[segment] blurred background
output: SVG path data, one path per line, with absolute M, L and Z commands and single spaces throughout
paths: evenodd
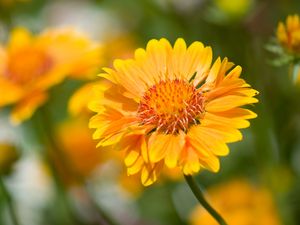
M 259 116 L 251 121 L 251 127 L 243 130 L 244 137 L 242 141 L 230 145 L 231 152 L 228 156 L 221 159 L 221 171 L 216 174 L 204 171 L 196 177 L 211 203 L 231 225 L 271 225 L 275 224 L 294 225 L 300 224 L 300 86 L 293 83 L 289 73 L 289 65 L 274 67 L 271 62 L 274 56 L 266 50 L 266 45 L 275 37 L 278 21 L 285 21 L 288 14 L 300 13 L 300 1 L 294 0 L 92 0 L 0 0 L 0 39 L 3 47 L 8 42 L 12 29 L 23 26 L 36 35 L 48 28 L 65 27 L 73 27 L 85 33 L 93 40 L 101 45 L 102 50 L 101 59 L 95 74 L 104 66 L 111 66 L 114 58 L 130 58 L 137 47 L 145 47 L 149 39 L 165 37 L 173 43 L 179 37 L 184 38 L 189 45 L 194 41 L 200 41 L 212 47 L 215 60 L 217 56 L 227 57 L 233 62 L 243 67 L 242 77 L 259 92 L 259 104 L 252 108 Z M 12 207 L 20 225 L 181 225 L 212 225 L 216 224 L 198 204 L 179 172 L 169 171 L 164 172 L 163 179 L 148 188 L 142 187 L 138 177 L 127 177 L 121 156 L 111 150 L 95 148 L 96 142 L 92 140 L 92 131 L 88 129 L 88 119 L 91 115 L 85 108 L 84 97 L 93 79 L 72 79 L 68 78 L 51 89 L 48 101 L 31 119 L 17 126 L 11 125 L 9 118 L 10 108 L 2 107 L 0 113 L 0 158 L 1 186 L 5 186 L 0 193 L 0 225 L 18 225 L 11 220 Z M 42 110 L 47 110 L 48 119 L 41 119 L 38 113 Z M 52 140 L 43 141 L 47 131 L 52 132 Z M 82 106 L 74 105 L 71 101 L 82 102 Z M 51 151 L 54 145 L 60 151 Z M 0 95 L 5 95 L 4 91 L 0 89 Z

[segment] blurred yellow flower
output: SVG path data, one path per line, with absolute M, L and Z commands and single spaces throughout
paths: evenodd
M 0 107 L 12 104 L 14 105 L 11 117 L 12 122 L 19 123 L 26 119 L 30 118 L 36 109 L 45 102 L 48 96 L 47 90 L 62 81 L 68 75 L 81 76 L 86 74 L 96 67 L 99 62 L 99 47 L 82 34 L 70 29 L 50 29 L 36 36 L 34 36 L 24 28 L 18 28 L 12 31 L 8 44 L 4 47 L 0 47 L 0 87 L 1 93 L 6 93 L 0 95 Z
M 110 86 L 109 82 L 105 80 L 103 80 L 96 82 L 98 81 L 88 83 L 79 88 L 71 97 L 68 104 L 68 111 L 69 111 L 71 115 L 75 116 L 82 115 L 88 115 L 92 112 L 88 109 L 88 103 L 90 99 L 94 97 L 94 92 L 93 90 L 95 86 L 97 86 L 105 89 L 105 88 Z
M 43 40 L 44 41 L 49 43 L 49 50 L 55 57 L 57 61 L 63 62 L 72 65 L 69 72 L 68 76 L 72 78 L 79 79 L 94 79 L 98 71 L 100 64 L 103 60 L 103 57 L 102 53 L 104 50 L 100 44 L 89 39 L 85 34 L 71 28 L 64 28 L 62 29 L 52 29 L 44 32 L 42 36 Z
M 85 177 L 89 176 L 92 171 L 102 162 L 107 159 L 107 155 L 104 150 L 100 152 L 100 151 L 95 148 L 95 141 L 93 141 L 91 137 L 91 133 L 87 126 L 87 120 L 83 118 L 77 118 L 76 120 L 72 120 L 66 121 L 60 125 L 57 129 L 57 140 L 61 147 L 66 158 L 68 164 L 70 164 L 66 166 L 71 166 L 71 169 L 75 171 L 78 176 Z M 109 151 L 106 152 L 109 154 Z
M 133 37 L 127 34 L 128 35 L 121 35 L 114 37 L 108 37 L 107 40 L 103 41 L 102 52 L 103 50 L 103 59 L 108 65 L 112 65 L 114 58 L 124 59 L 129 58 L 133 56 L 133 52 L 135 48 L 135 41 Z M 88 108 L 88 103 L 93 95 L 93 87 L 95 86 L 102 87 L 100 86 L 106 87 L 110 83 L 106 80 L 97 81 L 99 80 L 85 84 L 76 91 L 72 96 L 69 101 L 68 108 L 69 112 L 74 116 L 81 114 L 88 114 L 91 112 Z
M 106 64 L 111 65 L 116 58 L 121 59 L 123 59 L 132 58 L 134 50 L 136 47 L 136 42 L 133 36 L 129 34 L 125 34 L 114 37 L 108 37 L 106 41 L 105 39 L 103 43 L 104 59 L 105 57 Z
M 236 180 L 211 188 L 208 192 L 208 196 L 210 201 L 218 211 L 226 220 L 228 224 L 233 225 L 281 225 L 279 217 L 270 192 L 267 189 L 255 186 L 245 180 Z M 216 225 L 218 224 L 210 214 L 200 206 L 197 206 L 193 211 L 190 218 L 190 225 Z
M 170 168 L 181 167 L 184 174 L 189 175 L 197 172 L 201 169 L 208 169 L 217 173 L 220 167 L 218 156 L 228 155 L 229 150 L 226 143 L 242 140 L 242 135 L 238 129 L 248 127 L 250 123 L 246 120 L 257 116 L 249 110 L 240 108 L 241 106 L 257 102 L 257 98 L 252 97 L 258 94 L 243 79 L 239 78 L 242 67 L 238 66 L 232 69 L 233 64 L 225 58 L 222 62 L 219 57 L 212 66 L 212 51 L 210 47 L 204 47 L 202 43 L 195 42 L 187 48 L 186 44 L 183 39 L 178 39 L 173 48 L 165 38 L 159 40 L 151 40 L 148 44 L 146 50 L 140 49 L 136 50 L 134 59 L 114 61 L 114 69 L 104 68 L 105 72 L 101 76 L 111 81 L 110 87 L 95 87 L 95 96 L 90 103 L 90 109 L 98 113 L 90 119 L 90 128 L 97 128 L 92 138 L 99 139 L 98 146 L 111 146 L 116 149 L 126 151 L 125 162 L 129 176 L 141 172 L 141 180 L 144 185 L 149 185 L 156 181 L 158 175 L 165 165 Z
M 117 180 L 121 185 L 121 186 L 134 195 L 138 195 L 142 190 L 142 185 L 132 185 L 139 183 L 128 179 L 126 175 L 126 171 L 121 162 L 122 156 L 121 152 L 111 151 L 107 148 L 96 149 L 95 142 L 92 138 L 92 131 L 87 127 L 88 120 L 85 116 L 81 116 L 74 119 L 68 120 L 59 125 L 56 130 L 56 139 L 60 146 L 64 157 L 62 158 L 53 153 L 52 156 L 58 171 L 63 180 L 66 184 L 71 186 L 78 183 L 74 174 L 68 174 L 72 171 L 76 175 L 82 178 L 86 178 L 100 166 L 112 160 L 117 170 Z M 65 166 L 68 166 L 70 171 L 66 171 Z
M 9 144 L 1 143 L 0 146 L 0 176 L 8 172 L 11 168 L 14 162 L 19 158 L 19 154 L 17 150 L 13 145 Z
M 215 0 L 215 3 L 218 8 L 223 12 L 231 17 L 239 17 L 245 15 L 248 11 L 253 2 L 253 0 Z
M 277 38 L 280 44 L 288 51 L 294 54 L 300 55 L 300 22 L 299 17 L 296 13 L 295 15 L 289 15 L 286 20 L 286 23 L 281 22 L 278 24 L 277 33 Z

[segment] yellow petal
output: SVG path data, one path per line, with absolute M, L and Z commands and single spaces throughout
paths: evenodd
M 19 102 L 13 109 L 11 116 L 11 120 L 13 124 L 17 125 L 19 124 L 25 120 L 30 118 L 39 106 L 40 106 L 47 100 L 48 96 L 46 93 L 42 92 L 43 93 L 35 93 L 27 97 Z
M 207 112 L 205 115 L 205 119 L 210 120 L 216 123 L 222 124 L 225 126 L 230 126 L 236 128 L 245 128 L 249 127 L 250 124 L 249 121 L 246 120 L 241 118 L 231 118 L 225 117 L 221 115 L 215 115 L 217 114 Z
M 194 42 L 188 47 L 186 54 L 186 59 L 185 68 L 183 68 L 183 74 L 187 75 L 186 76 L 186 80 L 187 78 L 188 82 L 197 70 L 201 61 L 200 61 L 202 58 L 204 50 L 204 45 L 200 42 L 196 42 L 198 41 Z
M 138 159 L 139 160 L 136 160 L 134 164 L 129 167 L 127 167 L 127 173 L 128 175 L 132 175 L 137 173 L 143 169 L 144 163 L 144 162 L 140 156 Z
M 114 66 L 116 69 L 117 75 L 116 79 L 117 78 L 118 83 L 122 85 L 127 91 L 131 93 L 138 98 L 140 98 L 147 89 L 146 84 L 139 78 L 139 74 L 133 73 L 129 70 L 128 63 L 127 64 L 126 60 L 115 60 L 114 62 Z
M 22 27 L 17 27 L 19 28 L 15 28 L 11 33 L 10 42 L 9 40 L 8 47 L 9 51 L 13 53 L 14 52 L 18 51 L 19 49 L 27 46 L 31 44 L 32 42 L 32 36 L 28 30 L 27 29 Z
M 124 162 L 127 167 L 129 167 L 133 165 L 137 160 L 140 155 L 138 151 L 130 150 L 129 152 L 128 150 L 128 154 L 125 157 Z
M 229 95 L 227 96 L 221 97 L 211 101 L 207 103 L 206 108 L 207 111 L 209 112 L 213 112 L 226 111 L 231 109 L 237 107 L 244 105 L 253 103 L 257 103 L 258 101 L 256 98 L 239 96 Z
M 84 85 L 75 92 L 71 97 L 68 104 L 68 110 L 71 114 L 75 116 L 78 115 L 83 112 L 87 111 L 88 102 L 91 98 L 93 94 L 93 88 L 95 84 L 93 83 L 89 83 Z
M 0 97 L 0 107 L 14 103 L 21 99 L 24 93 L 21 87 L 7 80 L 3 79 L 0 78 L 0 88 L 1 92 Z
M 151 165 L 146 164 L 143 168 L 141 174 L 141 181 L 144 186 L 148 186 L 154 183 L 157 179 L 163 167 L 163 164 L 161 163 L 158 163 L 154 164 L 149 164 Z
M 210 71 L 206 79 L 206 83 L 211 83 L 215 82 L 216 79 L 219 73 L 220 68 L 221 66 L 221 62 L 222 64 L 220 57 L 217 58 L 217 59 L 210 70 Z
M 207 127 L 203 127 L 201 125 L 197 126 L 196 126 L 188 132 L 188 136 L 191 144 L 194 148 L 196 150 L 200 153 L 199 157 L 203 160 L 213 156 L 213 154 L 221 156 L 225 156 L 229 153 L 229 149 L 227 145 L 226 144 L 226 138 L 223 134 L 218 133 L 211 129 L 207 129 Z
M 183 38 L 178 38 L 175 43 L 174 45 L 172 57 L 173 74 L 176 78 L 181 79 L 186 79 L 189 74 L 184 74 L 184 69 L 186 61 L 186 44 Z M 170 73 L 169 75 L 171 75 Z

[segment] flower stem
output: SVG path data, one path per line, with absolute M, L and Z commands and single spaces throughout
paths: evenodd
M 12 200 L 11 196 L 4 183 L 3 179 L 0 176 L 0 188 L 7 202 L 9 212 L 12 222 L 13 225 L 19 225 L 18 219 L 16 213 Z
M 94 198 L 88 188 L 85 180 L 72 165 L 68 157 L 61 148 L 55 137 L 55 133 L 53 125 L 51 116 L 47 108 L 43 107 L 41 108 L 40 117 L 41 123 L 43 126 L 44 132 L 47 139 L 48 144 L 55 155 L 59 156 L 58 159 L 63 166 L 68 175 L 77 181 L 81 186 L 82 193 L 84 194 L 91 207 L 98 215 L 98 219 L 100 224 L 107 225 L 117 225 L 117 223 L 100 207 L 98 203 L 94 201 Z M 61 184 L 62 189 L 64 190 L 64 186 L 65 185 Z M 48 157 L 51 164 L 51 157 Z M 58 179 L 60 179 L 59 176 L 58 174 Z M 54 168 L 55 171 L 55 165 Z
M 199 202 L 210 214 L 220 225 L 227 225 L 227 223 L 225 221 L 217 211 L 208 203 L 204 197 L 204 196 L 197 184 L 193 177 L 189 175 L 184 175 L 185 179 L 191 190 Z

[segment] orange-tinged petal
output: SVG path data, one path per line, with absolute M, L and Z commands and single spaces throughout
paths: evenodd
M 140 156 L 134 163 L 134 164 L 128 167 L 127 168 L 127 173 L 128 175 L 132 175 L 137 173 L 141 171 L 143 169 L 144 163 L 144 162 Z
M 104 92 L 110 88 L 112 84 L 106 81 L 100 81 L 98 82 L 94 82 L 88 83 L 84 85 L 75 92 L 72 96 L 69 101 L 68 108 L 69 112 L 73 115 L 77 115 L 84 112 L 89 112 L 89 110 L 94 111 L 99 111 L 104 109 L 105 96 Z
M 227 145 L 225 144 L 226 142 L 226 138 L 223 134 L 223 136 L 218 133 L 214 132 L 214 130 L 209 130 L 205 127 L 204 127 L 200 126 L 196 126 L 192 129 L 190 130 L 188 134 L 189 140 L 191 144 L 194 148 L 200 155 L 200 158 L 204 159 L 212 157 L 212 153 L 216 155 L 224 156 L 228 154 L 229 153 L 229 149 Z
M 5 79 L 1 79 L 0 77 L 0 93 L 1 91 L 0 98 L 0 107 L 8 105 L 16 102 L 21 99 L 24 93 L 24 92 L 21 87 Z
M 236 67 L 232 69 L 224 79 L 230 79 L 239 78 L 240 74 L 241 74 L 242 70 L 241 66 L 236 66 Z
M 125 158 L 124 161 L 125 165 L 128 167 L 132 166 L 138 159 L 140 155 L 138 151 L 132 150 L 130 151 L 128 151 L 128 153 Z
M 207 169 L 211 170 L 211 171 L 216 173 L 217 172 L 220 170 L 220 163 L 219 159 L 215 156 L 212 156 L 208 158 L 203 161 L 200 158 L 200 162 L 203 167 Z
M 236 108 L 226 111 L 215 113 L 213 114 L 226 117 L 231 118 L 235 118 L 248 119 L 252 119 L 257 117 L 257 114 L 251 111 L 251 110 L 240 108 Z
M 237 128 L 245 128 L 249 127 L 250 123 L 248 120 L 240 118 L 228 118 L 221 115 L 217 115 L 213 113 L 208 113 L 208 111 L 205 115 L 205 119 L 208 120 L 221 124 L 222 124 L 225 126 L 231 126 Z
M 148 86 L 151 86 L 166 76 L 168 72 L 167 69 L 168 51 L 167 53 L 168 49 L 165 46 L 165 41 L 167 40 L 157 40 L 153 39 L 148 42 L 146 49 L 145 56 L 144 60 L 139 62 L 139 64 L 143 69 L 145 72 Z M 145 63 L 145 67 L 143 67 L 141 63 Z
M 184 69 L 186 62 L 186 44 L 183 38 L 178 38 L 175 43 L 174 46 L 172 56 L 172 65 L 173 71 L 169 71 L 170 74 L 168 75 L 173 75 L 176 77 L 174 78 L 183 79 L 187 79 L 187 75 L 188 77 L 189 75 L 183 73 L 186 72 Z
M 117 80 L 127 91 L 131 93 L 138 98 L 142 96 L 146 89 L 146 84 L 136 75 L 129 72 L 126 66 L 126 61 L 124 60 L 115 60 L 114 63 L 114 67 L 116 68 L 117 76 L 118 74 Z
M 181 133 L 177 135 L 175 140 L 172 142 L 175 142 L 171 145 L 173 145 L 173 147 L 168 149 L 165 159 L 165 163 L 167 167 L 171 168 L 175 168 L 177 165 L 178 160 L 183 147 L 185 143 L 185 134 L 183 133 Z
M 191 146 L 186 146 L 186 147 L 182 153 L 181 158 L 180 156 L 181 160 L 180 164 L 182 165 L 182 170 L 185 175 L 191 175 L 198 172 L 200 170 L 201 166 L 200 166 L 198 154 L 196 152 Z
M 28 96 L 19 102 L 13 109 L 11 116 L 11 120 L 13 124 L 17 125 L 19 124 L 25 120 L 31 117 L 38 107 L 40 106 L 47 100 L 48 96 L 46 93 L 42 92 L 40 93 L 34 93 L 33 95 L 29 96 Z
M 186 54 L 186 60 L 185 67 L 183 71 L 183 74 L 185 74 L 187 80 L 190 80 L 191 78 L 196 72 L 198 68 L 200 63 L 201 63 L 201 59 L 203 55 L 204 49 L 204 45 L 200 42 L 193 42 L 188 48 Z
M 157 162 L 165 158 L 165 162 L 166 164 L 169 168 L 173 168 L 177 165 L 177 161 L 180 153 L 184 144 L 184 134 L 173 135 L 157 134 L 156 132 L 151 135 L 151 136 L 149 140 L 149 158 L 151 162 Z
M 157 163 L 155 164 L 146 164 L 143 168 L 141 172 L 141 181 L 144 186 L 148 186 L 152 184 L 156 181 L 158 176 L 160 173 L 162 169 L 162 163 Z
M 253 103 L 257 103 L 258 101 L 256 98 L 239 96 L 229 95 L 227 96 L 218 98 L 207 103 L 206 108 L 207 111 L 212 112 L 226 111 L 231 109 L 237 107 L 244 105 Z
M 211 136 L 212 135 L 218 137 L 219 135 L 219 138 L 224 137 L 224 141 L 227 143 L 234 142 L 242 140 L 242 135 L 240 131 L 238 129 L 227 126 L 224 126 L 224 124 L 217 123 L 214 121 L 207 120 L 203 120 L 202 124 L 200 124 L 204 127 L 205 127 L 206 132 L 209 132 Z
M 68 105 L 68 110 L 71 114 L 75 116 L 78 115 L 83 112 L 87 111 L 88 101 L 88 100 L 92 98 L 93 94 L 93 88 L 95 84 L 96 83 L 89 83 L 84 85 L 75 92 L 70 99 Z
M 212 60 L 212 49 L 209 47 L 205 47 L 202 54 L 200 59 L 199 62 L 198 67 L 196 71 L 196 75 L 194 80 L 193 83 L 196 87 L 197 86 L 206 79 L 207 75 L 208 75 L 210 66 L 211 66 Z
M 217 59 L 210 70 L 210 71 L 206 79 L 206 83 L 214 83 L 217 78 L 217 77 L 219 73 L 220 68 L 222 64 L 220 57 L 217 58 Z

